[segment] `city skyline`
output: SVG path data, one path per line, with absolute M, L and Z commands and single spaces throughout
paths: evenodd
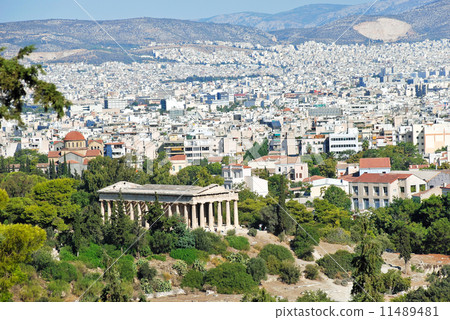
M 167 18 L 193 20 L 218 15 L 247 11 L 272 14 L 293 9 L 302 6 L 310 4 L 342 4 L 351 5 L 371 2 L 363 0 L 281 0 L 276 2 L 251 0 L 242 1 L 232 0 L 222 3 L 212 3 L 206 0 L 195 0 L 188 2 L 178 0 L 161 3 L 148 2 L 140 0 L 134 0 L 130 3 L 116 0 L 107 1 L 101 0 L 91 2 L 76 0 L 67 1 L 45 0 L 34 3 L 23 0 L 19 0 L 14 2 L 1 0 L 2 11 L 0 15 L 0 22 L 5 22 L 50 19 L 71 19 L 88 20 L 89 16 L 78 6 L 77 2 L 89 12 L 97 20 L 109 20 L 142 17 Z

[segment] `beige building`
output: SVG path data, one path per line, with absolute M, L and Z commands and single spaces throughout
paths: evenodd
M 425 181 L 411 174 L 390 174 L 367 173 L 357 177 L 342 177 L 349 182 L 349 189 L 352 200 L 352 210 L 365 210 L 372 208 L 386 207 L 390 205 L 395 198 L 412 198 L 412 195 L 418 192 L 426 190 L 427 186 Z
M 418 146 L 418 151 L 425 154 L 434 153 L 438 149 L 450 145 L 450 123 L 443 123 L 441 124 L 417 124 L 412 126 L 412 131 L 406 132 L 405 137 L 406 141 L 411 142 Z
M 171 164 L 170 174 L 175 175 L 181 170 L 189 166 L 186 155 L 182 154 L 184 155 L 176 155 L 169 158 L 169 160 Z
M 102 217 L 104 221 L 110 218 L 113 210 L 117 210 L 117 206 L 122 203 L 124 210 L 131 220 L 136 220 L 141 222 L 143 227 L 149 228 L 148 224 L 144 219 L 144 214 L 148 211 L 149 203 L 154 203 L 157 197 L 164 210 L 166 216 L 170 217 L 175 214 L 182 217 L 187 226 L 192 229 L 201 228 L 207 229 L 210 231 L 220 231 L 239 227 L 238 208 L 238 194 L 233 191 L 227 190 L 223 187 L 218 185 L 210 185 L 206 187 L 178 185 L 151 185 L 153 184 L 141 185 L 123 181 L 102 189 L 98 191 Z M 233 218 L 232 220 L 231 207 L 233 205 Z

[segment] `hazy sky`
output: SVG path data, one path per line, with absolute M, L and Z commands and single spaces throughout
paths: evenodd
M 174 18 L 179 19 L 194 19 L 208 17 L 224 13 L 230 13 L 244 11 L 252 11 L 268 13 L 274 13 L 289 10 L 303 5 L 315 3 L 353 4 L 371 2 L 371 0 L 218 0 L 120 0 L 0 0 L 0 22 L 19 21 L 25 20 L 59 18 L 72 19 L 90 19 L 74 2 L 78 1 L 95 19 L 101 20 L 140 17 Z

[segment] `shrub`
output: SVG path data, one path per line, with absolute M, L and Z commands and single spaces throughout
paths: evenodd
M 90 243 L 89 247 L 84 247 L 80 248 L 78 259 L 79 260 L 85 263 L 88 268 L 99 268 L 97 267 L 104 268 L 105 266 L 103 260 L 104 252 L 103 248 L 93 243 Z
M 69 246 L 65 246 L 61 248 L 59 254 L 60 261 L 73 261 L 77 260 L 77 257 L 73 254 L 72 250 Z
M 384 274 L 381 275 L 381 280 L 383 283 L 385 288 L 385 292 L 388 293 L 392 294 L 396 294 L 402 291 L 405 291 L 409 289 L 411 285 L 411 278 L 404 278 L 401 276 L 401 272 L 397 270 L 388 270 L 388 272 Z
M 246 237 L 236 236 L 227 236 L 225 238 L 230 246 L 231 247 L 236 249 L 237 250 L 249 250 L 250 248 L 250 243 L 249 245 L 248 240 Z
M 294 258 L 292 254 L 288 249 L 283 246 L 280 245 L 268 244 L 261 250 L 258 256 L 262 258 L 267 261 L 269 256 L 274 256 L 277 260 L 282 261 L 286 260 L 289 261 L 294 261 Z
M 52 256 L 50 248 L 42 248 L 38 250 L 32 255 L 32 258 L 31 265 L 35 267 L 37 271 L 40 271 L 55 263 L 55 262 Z
M 304 225 L 303 228 L 298 228 L 295 235 L 294 239 L 290 243 L 292 249 L 298 258 L 302 259 L 306 261 L 313 261 L 313 257 L 312 253 L 314 252 L 314 245 L 319 242 L 320 238 L 318 233 L 316 229 L 308 225 Z
M 279 274 L 280 267 L 281 265 L 281 261 L 277 259 L 274 255 L 270 255 L 267 259 L 266 262 L 268 273 L 273 275 L 278 274 Z
M 86 293 L 82 301 L 95 301 L 100 294 L 103 287 L 102 281 L 97 281 L 101 275 L 98 273 L 89 273 L 84 276 L 79 278 L 74 284 L 73 294 L 80 295 L 84 293 L 89 287 L 90 289 Z
M 197 228 L 199 229 L 195 229 L 192 233 L 194 237 L 195 247 L 196 249 L 201 250 L 208 252 L 212 249 L 212 243 L 211 239 L 208 235 L 208 232 L 201 228 Z
M 153 260 L 152 259 L 160 261 L 166 261 L 166 256 L 164 255 L 160 255 L 155 254 L 151 255 L 149 260 Z
M 145 278 L 140 281 L 140 285 L 141 289 L 145 294 L 149 294 L 153 293 L 153 288 L 152 283 L 147 280 Z
M 140 253 L 143 257 L 147 257 L 151 255 L 152 255 L 152 253 L 151 249 L 149 245 L 146 245 L 141 248 Z
M 318 291 L 308 291 L 304 292 L 302 296 L 297 298 L 296 302 L 332 302 L 334 301 L 330 298 L 328 296 L 325 292 L 321 290 L 316 290 Z
M 157 292 L 168 292 L 172 290 L 172 286 L 170 282 L 171 281 L 165 281 L 158 278 L 157 278 L 153 280 L 153 289 Z
M 70 293 L 70 284 L 62 280 L 54 280 L 49 283 L 47 287 L 51 297 L 58 298 L 62 298 L 66 296 Z
M 322 267 L 323 271 L 329 278 L 334 279 L 337 277 L 344 278 L 348 277 L 348 273 L 353 269 L 351 264 L 354 254 L 344 250 L 337 250 L 334 254 L 325 256 L 317 261 L 317 264 Z
M 138 279 L 141 280 L 146 279 L 144 280 L 152 281 L 155 276 L 157 275 L 157 271 L 154 267 L 150 267 L 148 263 L 139 266 L 137 274 Z
M 236 230 L 234 229 L 229 230 L 227 232 L 227 236 L 235 236 L 236 234 Z
M 321 230 L 321 234 L 323 239 L 329 243 L 340 244 L 348 244 L 352 242 L 351 239 L 351 233 L 339 227 L 333 228 L 332 228 L 328 226 Z
M 201 261 L 198 259 L 196 259 L 193 264 L 192 267 L 192 269 L 196 271 L 203 272 L 203 273 L 207 271 L 206 270 L 205 263 Z
M 256 237 L 257 233 L 257 229 L 254 228 L 250 228 L 248 232 L 248 235 L 254 237 Z
M 248 261 L 247 266 L 247 273 L 251 275 L 254 281 L 258 284 L 263 280 L 267 279 L 267 272 L 268 272 L 265 260 L 261 258 L 253 258 Z
M 225 294 L 241 293 L 245 293 L 254 290 L 257 286 L 251 276 L 246 272 L 246 268 L 242 264 L 234 263 L 224 263 L 213 269 L 211 269 L 206 273 L 205 282 L 206 283 L 217 288 L 217 292 Z
M 175 249 L 170 252 L 170 256 L 175 259 L 179 259 L 185 261 L 188 265 L 192 265 L 197 258 L 198 260 L 198 250 L 194 248 L 186 248 L 184 249 Z
M 172 234 L 164 232 L 160 230 L 156 230 L 153 235 L 149 237 L 149 244 L 152 251 L 153 252 L 158 254 L 162 253 L 166 253 L 172 251 L 170 250 L 174 248 L 176 239 Z
M 121 280 L 122 279 L 128 281 L 132 281 L 134 278 L 136 274 L 136 268 L 134 264 L 134 260 L 133 256 L 129 255 L 123 255 L 117 262 L 117 268 L 119 272 Z
M 253 293 L 248 293 L 243 296 L 240 302 L 280 302 L 276 297 L 272 296 L 264 288 L 262 289 L 258 289 L 258 291 Z
M 319 274 L 319 267 L 316 265 L 309 264 L 307 265 L 306 266 L 304 271 L 305 277 L 306 278 L 311 280 L 315 280 L 318 278 Z
M 201 290 L 204 284 L 204 274 L 201 272 L 194 270 L 190 270 L 183 278 L 181 283 L 181 287 L 186 288 L 184 287 L 191 288 L 195 288 Z
M 177 261 L 176 261 L 172 267 L 173 269 L 177 271 L 178 275 L 183 276 L 188 272 L 188 267 L 185 261 L 179 260 Z M 197 259 L 196 261 L 198 261 Z
M 67 262 L 62 262 L 58 263 L 54 263 L 50 265 L 42 271 L 43 278 L 48 280 L 52 279 L 57 280 L 62 280 L 66 282 L 70 282 L 77 279 L 77 271 L 75 267 L 71 264 Z
M 281 281 L 286 283 L 289 284 L 294 284 L 298 282 L 300 277 L 301 272 L 299 268 L 291 262 L 287 261 L 283 261 L 280 267 L 280 277 Z
M 23 286 L 20 291 L 19 296 L 22 301 L 27 302 L 31 302 L 38 301 L 42 294 L 43 294 L 43 290 L 39 283 L 31 282 Z
M 232 263 L 239 263 L 245 265 L 248 263 L 249 259 L 247 255 L 244 256 L 243 254 L 239 253 L 231 253 L 226 256 L 226 258 L 227 260 Z

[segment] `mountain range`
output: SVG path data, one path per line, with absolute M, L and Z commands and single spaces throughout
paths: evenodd
M 32 44 L 36 46 L 38 52 L 32 54 L 31 61 L 44 62 L 73 62 L 82 61 L 97 63 L 113 60 L 125 61 L 149 59 L 148 54 L 156 44 L 195 45 L 207 42 L 218 44 L 222 41 L 233 42 L 243 42 L 268 46 L 279 43 L 298 44 L 307 41 L 335 42 L 338 38 L 339 43 L 362 43 L 370 40 L 387 41 L 418 41 L 426 39 L 450 38 L 450 26 L 449 22 L 450 0 L 383 0 L 375 3 L 352 6 L 323 4 L 305 6 L 273 15 L 258 13 L 243 13 L 219 16 L 199 21 L 168 19 L 142 18 L 98 21 L 55 19 L 0 23 L 0 47 L 7 47 L 6 54 L 16 53 L 20 47 Z M 130 54 L 125 54 L 123 47 Z

